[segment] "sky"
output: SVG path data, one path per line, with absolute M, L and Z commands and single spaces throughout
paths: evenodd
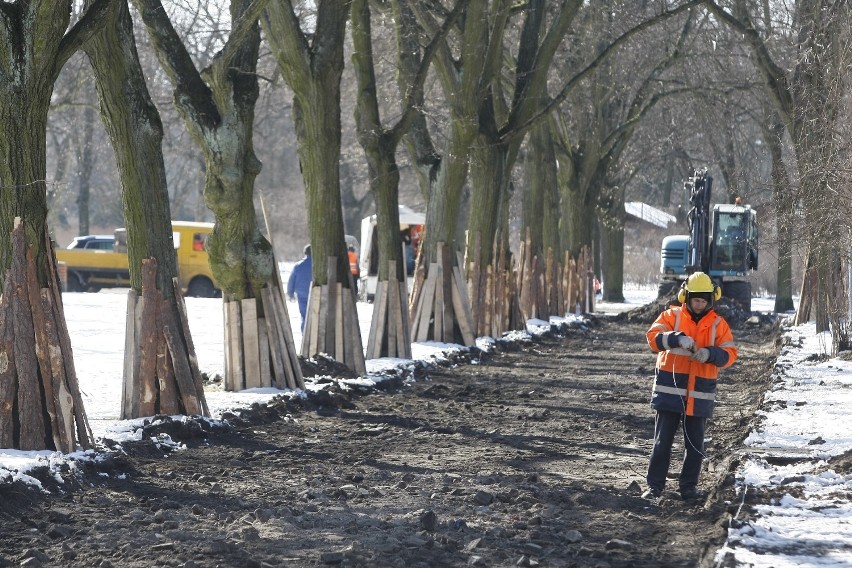
M 813 324 L 786 328 L 785 339 L 755 430 L 748 435 L 736 475 L 737 498 L 758 496 L 757 517 L 747 523 L 732 522 L 724 547 L 717 552 L 717 561 L 725 559 L 741 566 L 785 568 L 796 566 L 852 566 L 852 476 L 834 473 L 825 461 L 852 449 L 852 432 L 847 415 L 852 405 L 852 362 L 819 356 L 830 348 L 830 335 L 817 333 Z M 119 421 L 126 305 L 126 290 L 118 289 L 93 293 L 67 293 L 62 296 L 84 406 L 96 439 L 107 437 L 117 442 L 138 439 L 141 420 Z M 224 356 L 221 299 L 186 298 L 188 318 L 200 370 L 210 375 L 222 375 Z M 78 462 L 98 458 L 93 450 L 64 454 L 56 452 L 0 449 L 0 479 L 11 477 L 41 487 L 40 482 L 26 473 L 36 466 L 47 466 L 51 472 L 65 466 L 75 469 Z M 299 395 L 270 388 L 235 392 L 205 390 L 211 417 L 218 419 L 224 411 L 238 410 L 281 394 Z M 656 297 L 656 289 L 627 289 L 624 304 L 599 303 L 598 309 L 603 315 L 643 305 Z M 457 345 L 429 342 L 412 344 L 413 360 L 438 360 L 466 348 Z M 412 361 L 387 358 L 367 361 L 367 377 L 361 381 L 381 381 L 380 373 L 389 368 L 410 365 Z M 364 347 L 367 343 L 372 304 L 357 303 Z M 298 309 L 294 302 L 287 302 L 297 348 L 301 340 Z M 512 332 L 515 338 L 547 331 L 548 323 L 531 319 L 525 332 Z M 773 298 L 753 298 L 754 311 L 772 311 Z M 785 465 L 770 465 L 772 455 L 786 457 Z M 476 345 L 487 352 L 490 344 L 488 338 L 479 338 Z M 306 377 L 306 388 L 310 390 L 314 381 Z M 281 267 L 286 282 L 289 265 Z M 551 318 L 556 323 L 566 318 Z M 738 520 L 746 517 L 740 510 Z

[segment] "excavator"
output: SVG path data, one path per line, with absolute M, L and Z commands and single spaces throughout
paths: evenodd
M 723 296 L 734 300 L 745 310 L 750 311 L 751 301 L 751 284 L 749 277 L 758 266 L 758 229 L 756 211 L 737 198 L 735 204 L 710 204 L 713 180 L 706 168 L 699 171 L 692 170 L 684 185 L 689 195 L 690 210 L 687 216 L 689 235 L 669 235 L 663 239 L 661 254 L 661 267 L 662 281 L 659 289 L 661 297 L 671 295 L 689 275 L 697 271 L 704 271 L 721 287 Z

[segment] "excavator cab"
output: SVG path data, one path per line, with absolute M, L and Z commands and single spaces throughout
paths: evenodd
M 714 207 L 713 214 L 713 230 L 709 271 L 712 276 L 744 276 L 752 270 L 756 269 L 758 264 L 758 237 L 756 215 L 750 206 L 735 204 L 719 204 Z

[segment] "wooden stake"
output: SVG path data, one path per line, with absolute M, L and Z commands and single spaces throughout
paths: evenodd
M 242 337 L 244 374 L 245 388 L 256 388 L 261 387 L 259 357 L 259 346 L 257 312 L 257 301 L 254 297 L 240 300 L 240 307 L 242 314 Z

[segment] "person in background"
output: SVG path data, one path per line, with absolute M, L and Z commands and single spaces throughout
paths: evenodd
M 353 279 L 354 291 L 357 297 L 358 289 L 358 283 L 360 276 L 359 263 L 358 256 L 353 245 L 348 245 L 348 260 L 350 269 Z
M 404 249 L 406 272 L 407 275 L 412 275 L 415 269 L 415 253 L 410 231 L 408 228 L 401 232 L 401 237 Z
M 646 338 L 652 352 L 657 353 L 655 376 L 651 405 L 656 412 L 653 447 L 647 474 L 648 489 L 642 494 L 644 498 L 653 500 L 662 496 L 669 468 L 674 437 L 679 428 L 683 430 L 685 453 L 679 480 L 680 496 L 685 500 L 702 499 L 704 494 L 697 488 L 703 457 L 706 419 L 712 417 L 719 369 L 729 367 L 737 360 L 738 352 L 728 323 L 713 310 L 714 301 L 721 297 L 722 290 L 704 272 L 694 272 L 683 284 L 676 299 L 683 305 L 670 307 L 661 314 L 646 333 Z
M 304 247 L 304 255 L 302 259 L 295 263 L 288 279 L 287 291 L 288 299 L 297 299 L 301 318 L 301 329 L 304 331 L 308 298 L 310 292 L 312 280 L 312 267 L 311 246 L 309 244 Z

